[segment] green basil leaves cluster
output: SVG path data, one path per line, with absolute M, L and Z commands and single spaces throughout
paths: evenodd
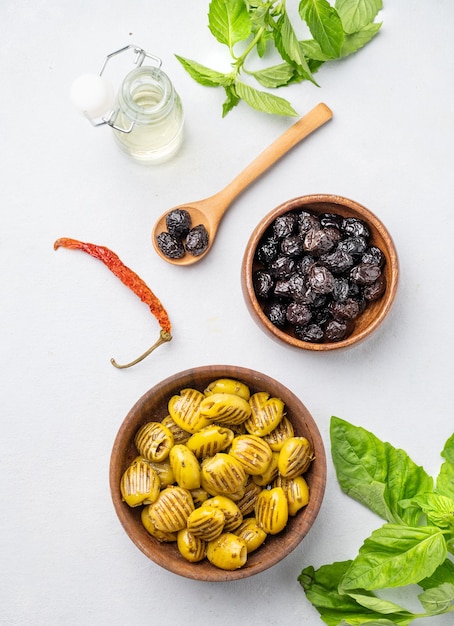
M 294 116 L 299 115 L 288 101 L 269 92 L 253 86 L 257 83 L 268 90 L 307 80 L 317 84 L 314 75 L 325 62 L 343 58 L 357 51 L 370 41 L 379 30 L 382 23 L 373 22 L 382 7 L 382 0 L 336 0 L 333 7 L 327 0 L 300 0 L 298 4 L 298 15 L 309 34 L 308 40 L 300 40 L 297 34 L 301 29 L 298 18 L 291 18 L 286 6 L 286 0 L 212 0 L 209 6 L 208 21 L 209 29 L 216 40 L 227 47 L 230 54 L 231 70 L 226 73 L 214 70 L 193 60 L 175 55 L 187 71 L 199 84 L 211 87 L 219 87 L 225 89 L 226 99 L 223 105 L 223 117 L 242 100 L 254 109 L 271 114 Z M 253 51 L 256 61 L 264 57 L 271 47 L 282 62 L 257 69 L 251 68 Z M 249 80 L 241 80 L 245 75 Z
M 454 434 L 448 439 L 441 454 L 444 459 L 436 482 L 402 450 L 382 441 L 365 429 L 354 426 L 339 418 L 332 416 L 330 430 L 332 457 L 338 480 L 343 491 L 384 519 L 385 523 L 366 538 L 355 559 L 323 566 L 316 570 L 312 567 L 305 568 L 298 579 L 310 600 L 328 626 L 349 625 L 408 625 L 415 619 L 454 611 L 454 563 L 450 555 L 454 553 Z M 379 590 L 417 584 L 422 611 L 414 613 L 374 593 Z

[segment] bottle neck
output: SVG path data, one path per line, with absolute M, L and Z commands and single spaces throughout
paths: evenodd
M 164 72 L 158 68 L 141 66 L 130 72 L 123 81 L 118 94 L 118 104 L 121 112 L 136 124 L 147 124 L 160 121 L 168 115 L 174 105 L 175 93 L 172 83 Z

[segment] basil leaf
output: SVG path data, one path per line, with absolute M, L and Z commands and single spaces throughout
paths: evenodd
M 447 441 L 442 452 L 442 457 L 446 459 L 441 467 L 440 472 L 436 480 L 436 489 L 438 493 L 454 499 L 454 433 Z
M 287 100 L 268 93 L 260 91 L 238 80 L 235 85 L 236 94 L 250 106 L 254 109 L 267 113 L 288 116 L 297 116 L 298 114 L 293 108 Z
M 418 494 L 430 491 L 433 486 L 432 478 L 420 467 L 415 464 L 404 451 L 393 447 L 391 444 L 383 442 L 370 432 L 363 428 L 354 426 L 339 418 L 332 416 L 330 429 L 332 456 L 338 481 L 343 491 L 388 521 L 415 525 L 420 515 L 420 510 L 417 506 L 404 508 L 399 502 L 413 498 Z
M 202 65 L 195 61 L 176 55 L 176 57 L 193 79 L 197 81 L 201 85 L 214 87 L 227 85 L 232 82 L 231 76 L 216 71 Z
M 454 580 L 454 564 L 450 559 L 446 559 L 435 571 L 430 577 L 425 578 L 418 583 L 423 589 L 427 589 L 431 588 L 436 587 L 446 582 L 452 583 Z
M 342 47 L 340 56 L 343 58 L 359 50 L 365 45 L 377 34 L 381 27 L 382 23 L 371 23 L 355 33 L 346 35 Z
M 242 0 L 212 0 L 209 5 L 208 20 L 208 25 L 211 32 L 217 40 L 232 49 L 235 44 L 246 39 L 251 34 L 251 20 L 244 1 Z
M 372 533 L 370 537 L 365 540 L 359 551 L 358 555 L 345 574 L 340 584 L 340 592 L 346 592 L 360 589 L 371 590 L 389 587 L 394 587 L 417 583 L 422 579 L 431 575 L 447 556 L 447 545 L 441 530 L 432 526 L 414 527 L 391 524 L 387 524 Z
M 454 499 L 435 493 L 426 493 L 415 497 L 414 500 L 421 508 L 423 512 L 427 515 L 428 520 L 433 524 L 440 528 L 450 528 L 454 530 Z
M 425 591 L 417 597 L 429 615 L 434 615 L 447 612 L 450 606 L 454 605 L 454 583 L 443 583 L 442 585 Z
M 299 6 L 299 13 L 302 19 L 306 22 L 313 37 L 319 44 L 322 52 L 331 58 L 338 58 L 340 54 L 341 49 L 344 38 L 344 32 L 341 20 L 336 10 L 325 0 L 301 0 Z
M 363 47 L 377 34 L 381 27 L 382 23 L 373 23 L 366 26 L 358 32 L 345 36 L 341 49 L 339 57 L 342 58 L 346 57 L 356 52 Z M 325 62 L 331 60 L 327 55 L 323 53 L 318 43 L 314 40 L 308 40 L 300 42 L 306 58 L 317 60 Z
M 356 600 L 360 605 L 372 610 L 376 613 L 385 614 L 397 614 L 406 617 L 410 617 L 413 615 L 402 607 L 401 607 L 393 602 L 387 600 L 365 592 L 360 593 L 358 592 L 349 592 L 349 596 Z
M 330 58 L 325 54 L 322 51 L 319 44 L 314 40 L 308 40 L 304 41 L 301 41 L 300 44 L 304 53 L 306 57 L 311 59 L 316 60 L 323 62 L 330 60 Z
M 298 40 L 287 14 L 285 12 L 279 19 L 277 23 L 276 28 L 273 33 L 276 47 L 283 59 L 290 64 L 294 64 L 303 76 L 316 84 L 306 59 L 301 45 Z
M 265 54 L 267 50 L 267 46 L 268 42 L 269 41 L 273 39 L 273 36 L 270 32 L 266 31 L 262 32 L 262 33 L 257 41 L 256 46 L 257 55 L 261 58 L 264 57 Z
M 397 624 L 405 626 L 412 621 L 413 615 L 404 610 L 392 616 L 395 621 L 381 620 L 382 615 L 360 604 L 350 595 L 339 593 L 338 586 L 340 581 L 351 565 L 352 561 L 344 561 L 322 566 L 316 571 L 312 566 L 303 569 L 298 579 L 303 588 L 308 599 L 320 614 L 322 620 L 329 626 L 337 626 L 341 623 L 350 625 L 355 624 Z M 374 601 L 381 602 L 371 592 L 369 596 L 373 604 Z M 362 592 L 362 599 L 367 596 L 369 592 Z
M 337 626 L 339 620 L 343 618 L 347 619 L 353 616 L 360 616 L 364 618 L 371 616 L 371 612 L 358 604 L 353 598 L 346 594 L 340 594 L 338 591 L 339 582 L 351 564 L 351 560 L 350 561 L 336 562 L 330 565 L 325 565 L 316 570 L 311 566 L 303 569 L 298 579 L 304 590 L 307 598 L 315 607 L 319 612 L 324 622 L 329 626 Z
M 288 84 L 289 80 L 293 77 L 295 71 L 293 67 L 287 63 L 276 65 L 259 71 L 251 72 L 254 77 L 263 87 L 270 88 L 276 88 Z
M 342 22 L 344 31 L 349 34 L 358 32 L 374 20 L 379 11 L 383 8 L 382 0 L 336 0 L 335 7 Z
M 223 104 L 222 111 L 222 117 L 224 117 L 239 103 L 240 99 L 236 93 L 233 86 L 228 86 L 224 88 L 227 97 Z

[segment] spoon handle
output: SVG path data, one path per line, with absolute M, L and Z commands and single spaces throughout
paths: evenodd
M 303 139 L 332 118 L 333 114 L 329 107 L 323 103 L 319 103 L 304 116 L 282 134 L 255 159 L 234 179 L 220 192 L 225 203 L 230 204 L 238 195 L 271 166 Z

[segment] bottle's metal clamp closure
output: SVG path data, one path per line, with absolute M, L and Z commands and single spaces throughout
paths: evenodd
M 107 55 L 98 74 L 100 78 L 103 74 L 109 61 L 113 58 L 122 53 L 131 50 L 134 52 L 134 59 L 133 61 L 136 67 L 142 66 L 146 59 L 151 59 L 159 70 L 162 64 L 162 60 L 158 57 L 147 52 L 143 49 L 135 45 L 131 44 L 119 49 Z M 127 134 L 131 132 L 135 124 L 133 121 L 128 128 L 123 128 L 115 124 L 119 112 L 118 108 L 113 108 L 110 113 L 102 117 L 101 120 L 96 121 L 88 117 L 93 126 L 95 127 L 107 124 L 115 130 Z

